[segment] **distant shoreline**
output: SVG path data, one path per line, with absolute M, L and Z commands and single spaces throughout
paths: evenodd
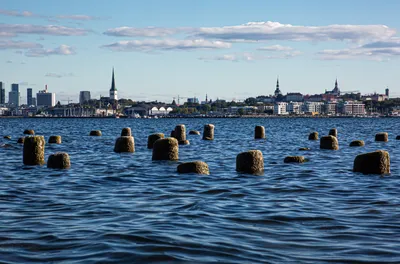
M 219 118 L 217 119 L 224 118 L 228 119 L 237 118 L 294 118 L 311 118 L 316 119 L 323 118 L 321 119 L 330 118 L 355 118 L 359 119 L 382 118 L 400 118 L 400 116 L 362 116 L 364 117 L 356 116 L 282 116 L 270 115 L 266 116 L 262 115 L 245 115 L 241 116 L 174 116 L 156 117 L 158 118 L 150 117 L 142 118 L 120 117 L 119 118 L 113 117 L 36 117 L 14 116 L 0 116 L 0 119 L 17 119 L 21 118 L 32 119 L 166 119 L 164 118 L 171 119 L 180 119 L 189 118 L 187 119 L 196 118 Z

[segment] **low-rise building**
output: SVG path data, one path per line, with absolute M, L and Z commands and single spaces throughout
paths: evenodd
M 365 108 L 365 104 L 358 102 L 346 101 L 340 106 L 341 112 L 342 114 L 347 115 L 365 115 L 366 113 Z
M 302 114 L 303 112 L 303 103 L 301 102 L 290 102 L 289 104 L 288 102 L 287 108 L 287 112 L 290 114 Z
M 274 104 L 274 109 L 273 113 L 276 115 L 286 115 L 288 114 L 287 109 L 288 103 L 284 102 L 278 102 Z
M 338 112 L 338 103 L 336 102 L 326 102 L 324 105 L 324 110 L 323 112 L 328 115 L 336 115 Z
M 287 93 L 286 97 L 286 101 L 289 102 L 302 102 L 303 100 L 303 95 L 300 93 Z
M 303 104 L 303 112 L 309 114 L 313 114 L 318 113 L 318 114 L 322 113 L 324 103 L 322 102 L 316 102 L 308 101 Z

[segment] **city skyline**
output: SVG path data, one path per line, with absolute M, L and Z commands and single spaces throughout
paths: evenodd
M 299 92 L 305 94 L 316 94 L 333 89 L 333 81 L 338 78 L 341 90 L 358 90 L 362 93 L 384 93 L 385 88 L 390 87 L 392 96 L 400 96 L 400 91 L 397 87 L 400 82 L 400 77 L 396 75 L 396 69 L 399 65 L 400 43 L 397 32 L 400 25 L 395 13 L 400 6 L 397 1 L 387 1 L 384 6 L 372 1 L 361 1 L 326 3 L 322 6 L 317 0 L 300 3 L 293 1 L 284 1 L 277 3 L 228 1 L 204 1 L 200 3 L 149 1 L 136 3 L 129 1 L 115 1 L 111 4 L 102 3 L 95 5 L 96 1 L 71 1 L 53 6 L 50 1 L 45 0 L 38 4 L 17 0 L 3 3 L 0 13 L 0 43 L 2 80 L 7 95 L 12 83 L 20 84 L 21 102 L 27 101 L 22 92 L 29 88 L 39 91 L 47 84 L 57 95 L 57 100 L 72 100 L 78 102 L 80 91 L 91 91 L 92 99 L 108 95 L 110 87 L 110 68 L 115 67 L 118 79 L 118 98 L 130 98 L 137 101 L 147 100 L 172 101 L 172 97 L 198 97 L 202 101 L 206 94 L 211 98 L 243 100 L 248 97 L 273 94 L 278 74 L 282 93 Z

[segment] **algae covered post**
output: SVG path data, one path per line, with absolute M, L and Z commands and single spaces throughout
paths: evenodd
M 50 136 L 48 142 L 48 143 L 53 144 L 60 144 L 62 143 L 62 139 L 61 136 L 57 135 L 55 136 Z
M 264 139 L 266 137 L 265 134 L 265 130 L 264 126 L 256 126 L 255 129 L 254 135 L 255 139 Z
M 206 124 L 204 127 L 203 136 L 203 140 L 213 140 L 214 138 L 214 130 L 215 126 L 212 124 Z
M 45 149 L 45 141 L 43 136 L 27 136 L 29 137 L 25 137 L 23 149 L 23 163 L 26 165 L 41 165 L 45 164 L 45 159 L 44 155 Z
M 156 141 L 159 139 L 161 139 L 165 137 L 163 133 L 154 133 L 156 134 L 152 134 L 148 136 L 147 148 L 150 149 L 152 149 L 155 142 Z
M 243 152 L 237 155 L 236 160 L 236 171 L 246 173 L 255 174 L 259 174 L 263 172 L 264 170 L 264 161 L 262 153 L 260 150 L 248 150 L 250 151 Z
M 114 148 L 114 152 L 119 153 L 127 152 L 131 153 L 135 152 L 135 148 L 134 137 L 130 136 L 121 136 L 116 139 L 116 140 Z
M 186 162 L 179 165 L 178 165 L 177 169 L 178 173 L 193 173 L 200 174 L 209 175 L 209 169 L 208 164 L 202 161 L 195 161 L 191 162 Z
M 64 152 L 57 152 L 59 153 L 51 154 L 48 159 L 47 166 L 48 168 L 59 169 L 67 169 L 71 167 L 69 154 Z
M 353 170 L 355 172 L 359 172 L 365 174 L 390 174 L 390 157 L 388 151 L 379 150 L 378 151 L 367 153 L 361 154 L 356 157 L 354 161 Z
M 178 160 L 179 158 L 179 148 L 177 139 L 173 138 L 169 137 L 171 138 L 164 138 L 156 140 L 154 144 L 153 145 L 152 160 Z

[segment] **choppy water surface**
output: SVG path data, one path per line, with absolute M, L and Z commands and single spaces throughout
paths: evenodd
M 12 135 L 12 141 L 0 140 L 13 146 L 0 149 L 0 261 L 8 263 L 78 262 L 129 263 L 167 262 L 202 263 L 208 262 L 235 263 L 400 263 L 400 141 L 394 140 L 399 131 L 400 119 L 160 119 L 156 120 L 114 119 L 0 119 L 1 136 Z M 22 146 L 15 142 L 26 128 L 34 129 L 39 136 L 63 135 L 62 145 L 46 145 L 46 159 L 52 152 L 65 151 L 70 153 L 72 168 L 66 171 L 48 169 L 44 167 L 27 167 L 22 164 Z M 180 146 L 180 162 L 153 162 L 150 151 L 146 147 L 148 134 L 163 131 L 167 136 L 176 125 L 184 123 L 188 131 L 194 129 L 202 131 L 203 124 L 212 123 L 216 126 L 214 141 L 202 141 L 200 136 L 188 136 L 191 145 Z M 379 149 L 388 150 L 391 156 L 391 176 L 382 177 L 357 174 L 351 171 L 354 158 L 357 154 Z M 264 153 L 265 171 L 263 177 L 235 173 L 235 159 L 237 154 L 250 149 L 259 149 Z M 325 136 L 332 127 L 338 128 L 340 147 L 339 151 L 319 150 L 319 142 L 308 141 L 308 133 L 314 130 Z M 117 154 L 113 152 L 114 142 L 123 127 L 131 127 L 136 142 L 136 152 L 132 154 Z M 211 176 L 177 175 L 176 168 L 181 161 L 202 160 L 209 164 Z M 283 158 L 289 155 L 305 155 L 310 161 L 304 164 L 283 164 Z M 253 140 L 254 125 L 265 125 L 267 140 Z M 389 131 L 389 143 L 374 143 L 375 132 Z M 355 139 L 363 139 L 367 146 L 359 148 L 347 147 Z M 102 129 L 103 137 L 88 137 L 89 130 Z M 310 147 L 312 151 L 300 152 L 298 147 Z

